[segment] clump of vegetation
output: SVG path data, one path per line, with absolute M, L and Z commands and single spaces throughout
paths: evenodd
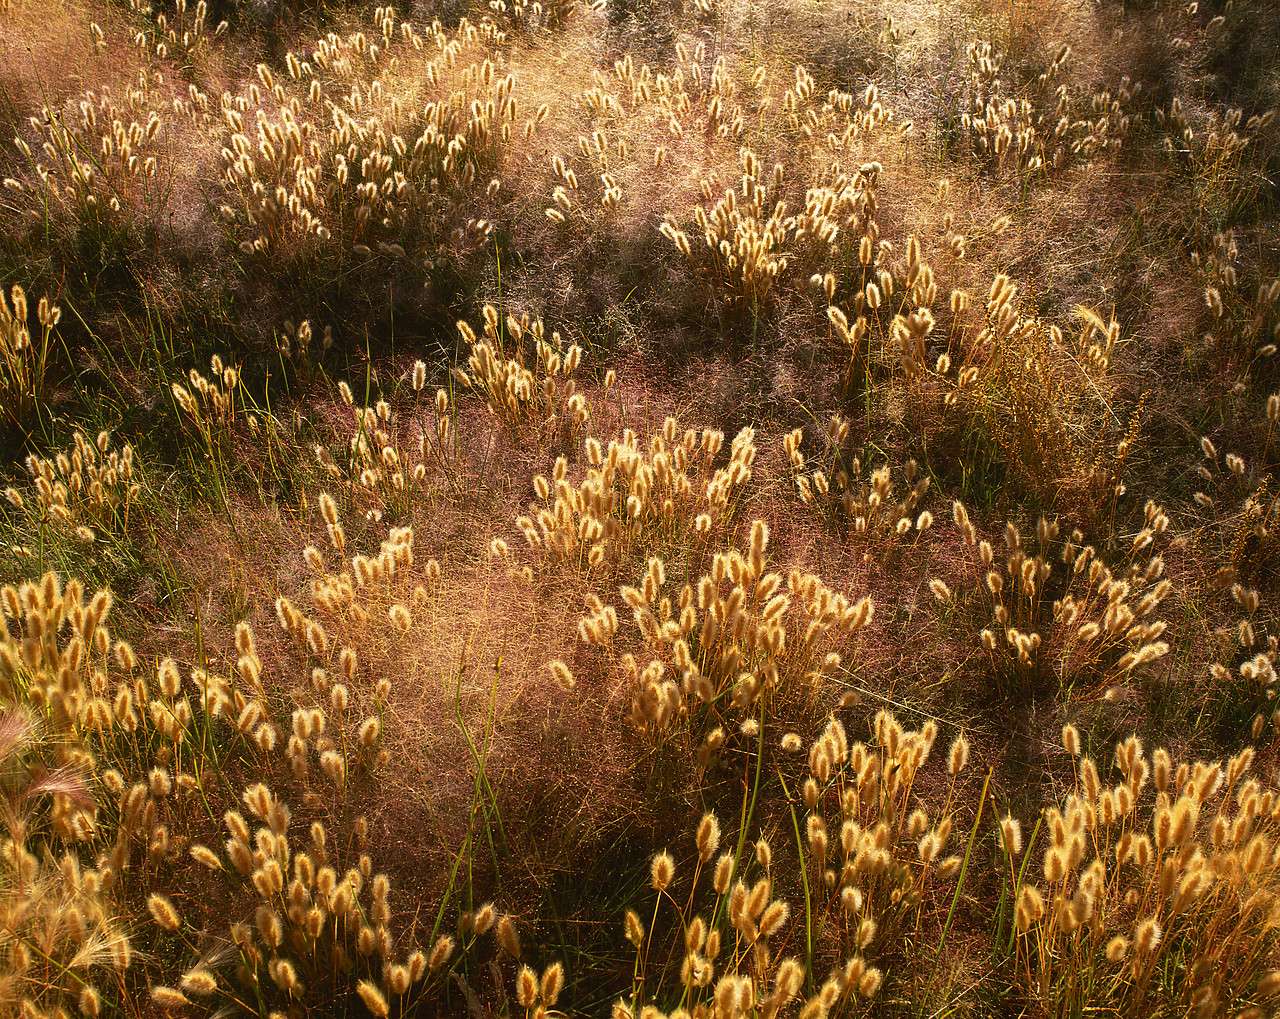
M 0 1012 L 22 1016 L 589 1015 L 658 1019 L 914 1014 L 1263 1017 L 1280 997 L 1276 513 L 1280 252 L 1275 245 L 1280 62 L 1241 33 L 1272 21 L 1266 0 L 1239 0 L 1221 12 L 1158 0 L 1140 10 L 1013 9 L 841 18 L 711 0 L 692 4 L 462 2 L 430 21 L 402 9 L 278 4 L 220 19 L 216 5 L 52 8 L 42 0 L 0 1 L 0 384 L 0 821 Z

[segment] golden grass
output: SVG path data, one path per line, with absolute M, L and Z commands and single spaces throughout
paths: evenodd
M 654 12 L 620 7 L 497 1 L 452 25 L 415 23 L 390 6 L 288 31 L 279 55 L 198 7 L 50 15 L 25 2 L 0 10 L 5 114 L 18 136 L 4 157 L 4 217 L 45 298 L 30 309 L 18 290 L 0 311 L 0 405 L 31 447 L 6 489 L 0 598 L 0 1006 L 19 1015 L 102 1014 L 601 1014 L 647 1019 L 912 1013 L 1263 1016 L 1280 988 L 1277 894 L 1275 528 L 1277 273 L 1264 187 L 1277 146 L 1275 115 L 1183 95 L 1158 104 L 1114 66 L 1128 50 L 1099 11 L 1009 2 L 957 17 L 915 2 L 858 12 L 865 69 L 809 58 L 797 19 L 836 17 L 827 4 L 774 12 L 707 0 L 665 18 L 674 42 L 651 61 L 619 48 Z M 255 298 L 196 340 L 128 296 L 154 246 L 163 272 L 189 253 L 207 293 Z M 89 405 L 94 376 L 145 376 L 146 406 Z M 1166 12 L 1178 53 L 1226 28 L 1183 6 Z M 364 307 L 380 302 L 397 334 L 354 344 Z M 147 321 L 113 365 L 103 322 Z M 1143 201 L 1121 212 L 1097 198 L 1121 174 Z M 90 276 L 121 266 L 110 311 L 96 306 Z M 29 34 L 40 79 L 12 56 L 21 32 Z M 1154 323 L 1161 293 L 1174 295 L 1178 324 Z M 1063 272 L 1095 236 L 1109 249 Z M 1115 784 L 1089 754 L 1114 751 Z

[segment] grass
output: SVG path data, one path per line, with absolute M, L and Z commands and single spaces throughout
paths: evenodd
M 396 7 L 280 5 L 267 21 L 209 4 L 0 3 L 0 446 L 0 1011 L 21 1015 L 671 1016 L 1268 1016 L 1279 993 L 1276 603 L 1280 102 L 1272 0 L 1091 9 L 1013 3 L 838 11 L 825 4 L 451 3 L 432 21 Z

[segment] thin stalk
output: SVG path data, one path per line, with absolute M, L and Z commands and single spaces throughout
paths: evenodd
M 813 989 L 812 984 L 812 910 L 810 885 L 808 879 L 807 868 L 804 864 L 804 847 L 795 811 L 794 802 L 780 770 L 778 777 L 787 801 L 797 845 L 798 858 L 801 862 L 800 871 L 804 890 L 805 902 L 806 957 L 805 961 L 806 987 L 811 994 Z
M 963 861 L 944 927 L 938 945 L 938 953 L 940 954 L 945 943 L 954 915 L 959 896 L 962 889 L 985 805 L 986 798 L 993 771 L 989 768 L 980 798 L 979 809 L 973 825 Z

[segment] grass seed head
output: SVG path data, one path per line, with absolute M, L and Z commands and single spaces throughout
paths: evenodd
M 433 973 L 440 969 L 449 959 L 452 955 L 455 947 L 455 942 L 452 937 L 442 935 L 437 940 L 432 949 L 431 955 L 427 966 Z
M 651 887 L 660 892 L 664 892 L 674 878 L 674 860 L 665 850 L 654 856 L 651 862 L 650 874 L 651 878 Z
M 1006 815 L 1000 822 L 1001 843 L 1006 853 L 1012 856 L 1018 856 L 1022 849 L 1022 833 L 1020 824 L 1013 816 Z
M 575 685 L 575 679 L 565 663 L 559 659 L 555 659 L 549 663 L 548 668 L 552 676 L 564 691 L 569 692 L 573 690 Z
M 365 1005 L 376 1018 L 383 1019 L 389 1014 L 388 1002 L 382 991 L 369 980 L 361 980 L 357 986 L 357 992 Z
M 734 859 L 732 854 L 724 853 L 718 858 L 713 880 L 713 885 L 718 895 L 723 895 L 728 891 L 734 868 Z
M 710 860 L 717 850 L 720 842 L 720 828 L 717 817 L 712 813 L 708 813 L 703 816 L 699 826 L 696 839 L 700 861 L 704 863 Z
M 509 915 L 503 915 L 496 925 L 497 938 L 503 950 L 514 959 L 520 959 L 521 950 L 513 918 Z
M 628 909 L 625 914 L 624 926 L 626 939 L 638 950 L 644 941 L 645 931 L 638 914 L 633 909 Z
M 180 1009 L 192 1003 L 179 991 L 173 988 L 161 985 L 152 985 L 150 992 L 153 1002 L 162 1009 Z
M 158 893 L 152 893 L 148 898 L 147 902 L 148 910 L 157 924 L 167 931 L 177 931 L 181 925 L 180 917 L 168 899 Z
M 531 1009 L 537 1000 L 539 991 L 537 976 L 529 966 L 525 965 L 520 968 L 517 978 L 517 991 L 516 995 L 518 1004 L 525 1009 Z

